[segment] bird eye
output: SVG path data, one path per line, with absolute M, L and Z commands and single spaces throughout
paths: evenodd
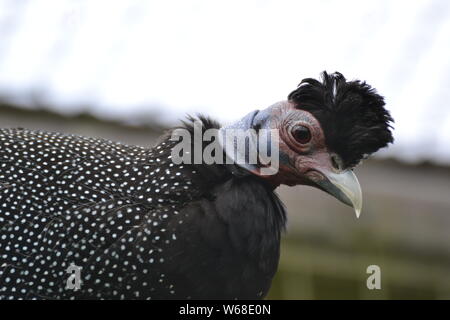
M 306 143 L 310 142 L 311 138 L 311 134 L 309 129 L 307 127 L 303 126 L 297 126 L 293 128 L 292 134 L 296 141 L 302 144 L 306 144 Z

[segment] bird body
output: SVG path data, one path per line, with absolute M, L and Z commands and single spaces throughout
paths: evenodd
M 174 165 L 170 160 L 171 141 L 167 138 L 152 149 L 130 146 L 99 139 L 17 129 L 0 130 L 1 231 L 0 242 L 1 258 L 0 279 L 0 297 L 4 299 L 13 298 L 155 299 L 208 297 L 213 298 L 260 298 L 266 294 L 278 263 L 280 232 L 284 224 L 284 209 L 270 187 L 251 176 L 235 177 L 224 167 Z M 82 283 L 79 290 L 66 289 L 67 269 L 71 264 L 81 267 Z

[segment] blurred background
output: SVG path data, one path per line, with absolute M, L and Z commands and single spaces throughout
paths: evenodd
M 289 211 L 288 231 L 283 238 L 280 266 L 268 299 L 450 299 L 450 46 L 450 4 L 449 0 L 377 1 L 324 0 L 320 1 L 232 1 L 66 0 L 0 0 L 0 126 L 50 130 L 98 137 L 150 147 L 165 128 L 175 124 L 188 113 L 205 113 L 225 123 L 281 100 L 305 77 L 318 77 L 321 71 L 339 71 L 349 79 L 364 79 L 386 97 L 387 106 L 395 120 L 395 144 L 379 152 L 356 170 L 363 190 L 364 205 L 361 217 L 356 219 L 352 210 L 324 193 L 307 187 L 280 188 L 279 192 Z M 381 290 L 368 290 L 366 267 L 375 264 L 381 267 Z

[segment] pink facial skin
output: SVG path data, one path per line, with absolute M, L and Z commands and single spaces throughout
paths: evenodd
M 271 110 L 270 121 L 265 127 L 267 129 L 277 129 L 279 133 L 279 144 L 280 160 L 278 173 L 274 175 L 261 175 L 258 168 L 252 172 L 265 179 L 275 187 L 281 184 L 292 186 L 297 185 L 312 185 L 316 186 L 315 181 L 323 178 L 322 172 L 336 171 L 337 169 L 333 167 L 332 157 L 338 158 L 329 152 L 325 143 L 325 136 L 319 123 L 309 112 L 299 109 L 290 101 L 282 101 L 272 106 Z M 294 128 L 300 125 L 309 129 L 311 134 L 311 140 L 306 143 L 301 143 L 296 140 L 293 134 Z

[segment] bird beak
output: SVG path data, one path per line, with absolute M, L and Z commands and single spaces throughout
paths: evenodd
M 362 207 L 362 194 L 360 185 L 356 176 L 351 170 L 346 170 L 340 173 L 328 172 L 322 172 L 314 171 L 320 174 L 313 174 L 310 178 L 316 185 L 320 189 L 328 193 L 344 203 L 354 208 L 356 216 L 359 219 Z

